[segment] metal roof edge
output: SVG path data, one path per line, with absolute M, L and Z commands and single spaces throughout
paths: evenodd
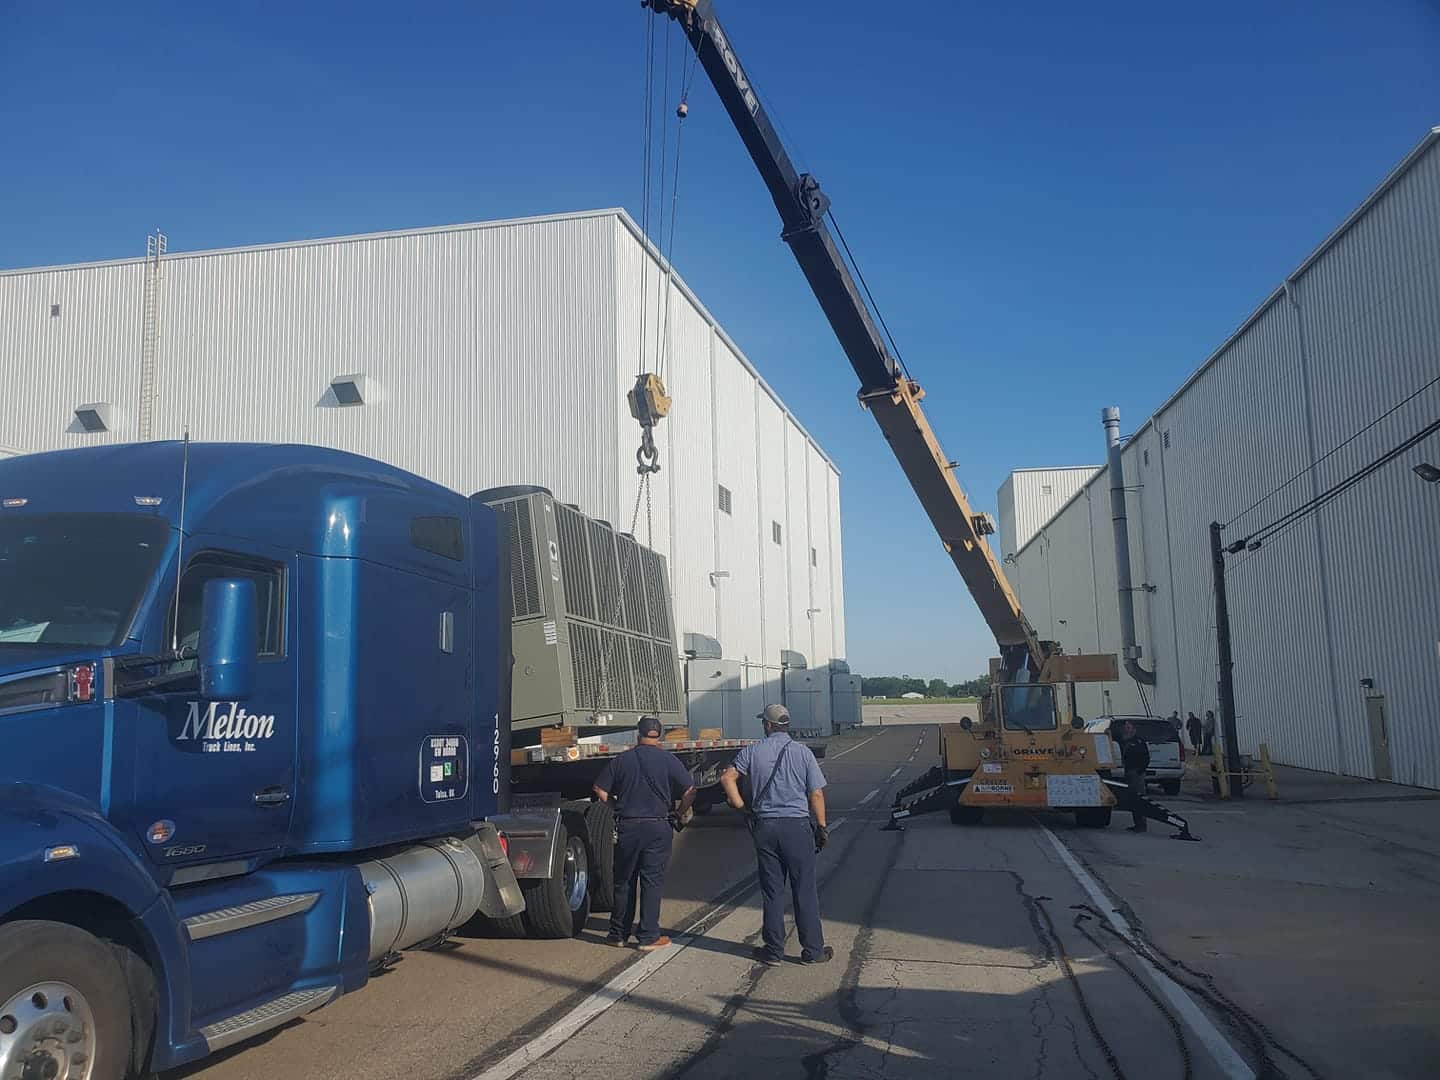
M 1156 427 L 1158 419 L 1275 303 L 1284 296 L 1286 287 L 1297 280 L 1367 214 L 1372 207 L 1440 141 L 1440 124 L 1428 130 L 1418 143 L 1397 163 L 1364 200 L 1288 275 L 1216 349 L 1139 425 L 1125 441 L 1128 446 L 1148 428 Z M 1033 536 L 1012 555 L 1017 559 L 1082 495 L 1088 495 L 1089 488 L 1108 471 L 1108 464 L 1101 467 L 1084 485 L 1038 528 Z
M 1080 465 L 1045 467 L 1027 467 L 1011 469 L 1006 477 L 1021 473 L 1042 472 L 1059 472 L 1093 470 L 1097 470 L 1104 467 L 1104 463 L 1097 465 Z
M 1040 526 L 1036 530 L 1029 540 L 1015 552 L 1009 554 L 1014 556 L 1017 560 L 1069 507 L 1083 496 L 1088 498 L 1090 488 L 1101 478 L 1102 474 L 1108 474 L 1108 464 L 1097 467 L 1093 475 L 1070 497 Z
M 621 208 L 612 207 L 443 225 L 434 225 L 286 241 L 184 251 L 168 251 L 164 257 L 166 262 L 198 257 L 280 250 L 426 235 L 485 230 L 497 228 L 619 216 L 628 219 L 628 214 Z M 0 277 L 139 264 L 146 262 L 145 255 L 125 258 L 43 266 L 0 269 Z
M 710 327 L 740 361 L 742 365 L 824 461 L 838 478 L 842 474 L 835 463 L 765 379 L 739 346 L 724 329 L 719 322 L 633 219 L 623 208 L 614 213 L 631 234 L 656 261 L 662 272 L 668 273 L 681 292 L 695 307 L 697 311 Z
M 1385 194 L 1399 182 L 1440 140 L 1440 124 L 1428 130 L 1420 140 L 1390 171 L 1361 203 L 1344 218 L 1312 251 L 1251 313 L 1153 412 L 1132 434 L 1132 439 L 1159 417 L 1210 367 L 1275 303 L 1285 294 L 1286 288 L 1304 275 L 1317 260 L 1331 248 L 1362 219 Z

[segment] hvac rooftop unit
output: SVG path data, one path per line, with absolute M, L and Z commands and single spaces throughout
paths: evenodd
M 497 511 L 510 553 L 512 620 L 512 726 L 518 746 L 535 740 L 517 734 L 524 730 L 560 725 L 579 728 L 632 728 L 643 713 L 657 715 L 666 726 L 684 726 L 678 650 L 674 639 L 671 597 L 664 558 L 629 537 L 561 502 L 539 487 L 486 490 L 474 496 Z

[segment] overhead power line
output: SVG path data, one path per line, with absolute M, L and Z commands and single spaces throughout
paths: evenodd
M 1440 376 L 1436 376 L 1351 435 L 1315 461 L 1305 467 L 1235 516 L 1226 523 L 1226 527 L 1243 517 L 1317 467 L 1336 453 L 1387 418 L 1430 388 L 1440 382 Z
M 1247 549 L 1251 550 L 1276 537 L 1295 524 L 1314 513 L 1404 453 L 1440 430 L 1440 419 L 1436 419 L 1393 448 L 1315 497 L 1230 545 L 1228 549 L 1232 554 Z

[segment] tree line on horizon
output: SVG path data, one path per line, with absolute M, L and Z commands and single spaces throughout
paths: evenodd
M 862 676 L 862 695 L 866 697 L 896 698 L 908 693 L 918 693 L 931 698 L 956 697 L 980 697 L 988 691 L 991 681 L 989 675 L 983 675 L 973 679 L 952 684 L 940 678 L 925 679 L 906 675 L 897 676 L 883 675 L 879 676 Z

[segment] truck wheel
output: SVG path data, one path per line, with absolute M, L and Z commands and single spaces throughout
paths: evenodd
M 571 830 L 576 821 L 569 815 L 564 815 L 560 825 L 561 865 L 558 873 L 548 878 L 524 879 L 520 882 L 526 905 L 522 918 L 531 937 L 546 939 L 562 939 L 577 936 L 587 923 L 590 911 L 589 888 L 589 869 L 586 843 L 582 832 Z
M 1079 827 L 1092 828 L 1108 828 L 1111 823 L 1113 807 L 1089 807 L 1075 810 L 1076 822 Z
M 952 824 L 959 825 L 978 825 L 983 822 L 984 812 L 983 807 L 975 807 L 958 804 L 950 808 L 950 819 Z
M 1175 796 L 1181 793 L 1181 780 L 1168 780 L 1161 783 L 1162 790 L 1166 795 Z
M 615 819 L 613 810 L 608 802 L 589 803 L 584 812 L 584 823 L 588 842 L 590 910 L 594 912 L 608 912 L 612 910 L 614 899 L 614 869 Z
M 121 1080 L 129 1070 L 131 1047 L 130 995 L 122 972 L 109 948 L 93 935 L 65 924 L 24 920 L 0 926 L 0 1077 L 86 1077 L 90 1080 Z

